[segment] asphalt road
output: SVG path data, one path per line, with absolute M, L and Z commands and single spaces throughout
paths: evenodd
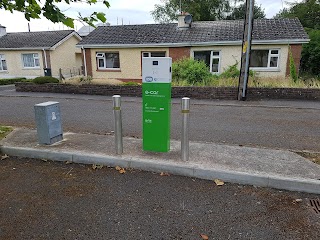
M 214 182 L 177 176 L 162 176 L 158 174 L 134 170 L 127 170 L 123 175 L 114 169 L 104 167 L 100 170 L 93 170 L 90 165 L 72 164 L 11 157 L 0 161 L 0 239 L 23 239 L 176 239 L 202 239 L 201 234 L 205 235 L 212 239 L 297 239 L 320 240 L 320 213 L 316 213 L 310 205 L 310 200 L 319 201 L 318 195 L 283 191 L 226 183 L 222 186 L 216 186 Z
M 298 150 L 306 150 L 320 152 L 320 102 L 304 101 L 258 101 L 254 102 L 222 101 L 210 101 L 192 100 L 191 115 L 190 140 L 252 146 Z M 113 131 L 113 118 L 111 97 L 101 96 L 35 93 L 17 93 L 13 91 L 0 91 L 0 124 L 4 125 L 23 126 L 35 128 L 33 106 L 38 103 L 46 101 L 60 101 L 63 125 L 65 131 L 96 133 L 103 134 Z M 141 98 L 124 98 L 122 104 L 124 136 L 142 137 L 141 108 Z M 180 139 L 181 119 L 179 100 L 174 100 L 172 106 L 171 129 L 171 138 Z

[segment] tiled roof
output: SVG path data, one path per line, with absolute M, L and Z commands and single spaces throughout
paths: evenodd
M 86 38 L 81 41 L 78 45 L 97 45 L 130 44 L 159 44 L 182 43 L 187 44 L 213 42 L 238 41 L 242 40 L 243 28 L 243 20 L 227 20 L 225 21 L 219 21 L 197 22 L 192 23 L 191 28 L 185 29 L 178 29 L 176 23 L 164 24 L 125 25 L 111 26 L 105 26 L 99 27 L 90 33 Z M 296 17 L 292 19 L 260 19 L 254 20 L 253 35 L 253 40 L 274 40 L 303 39 L 307 40 L 308 36 L 304 30 L 300 22 Z
M 75 31 L 71 30 L 63 30 L 61 31 L 50 31 L 28 32 L 24 32 L 8 33 L 0 38 L 0 49 L 20 49 L 37 48 L 41 49 L 42 48 L 48 48 L 52 47 L 59 42 L 69 35 Z

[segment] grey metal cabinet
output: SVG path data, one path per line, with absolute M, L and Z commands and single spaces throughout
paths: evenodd
M 40 144 L 52 144 L 56 142 L 61 141 L 63 138 L 63 133 L 61 121 L 61 116 L 59 102 L 58 102 L 48 101 L 50 102 L 46 102 L 34 105 L 36 124 L 37 128 L 38 140 Z

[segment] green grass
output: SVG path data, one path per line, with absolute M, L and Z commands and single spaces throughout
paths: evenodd
M 135 82 L 131 82 L 133 81 L 129 82 L 125 82 L 120 85 L 127 86 L 139 86 L 142 84 Z
M 0 127 L 0 140 L 7 136 L 13 129 L 11 127 L 1 126 Z
M 254 76 L 249 78 L 248 87 L 276 88 L 320 88 L 320 79 L 314 78 L 304 79 L 300 78 L 294 83 L 290 78 L 274 77 L 273 78 L 259 77 Z M 237 78 L 226 78 L 214 76 L 212 78 L 206 81 L 198 82 L 191 84 L 184 80 L 176 81 L 172 80 L 172 86 L 199 86 L 203 87 L 207 86 L 216 87 L 237 87 L 239 79 Z
M 315 163 L 320 165 L 320 153 L 303 152 L 295 152 L 299 155 L 309 160 L 310 160 Z

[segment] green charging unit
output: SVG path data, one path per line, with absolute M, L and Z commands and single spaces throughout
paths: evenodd
M 172 59 L 169 57 L 142 57 L 142 87 L 143 109 L 143 151 L 164 152 L 169 152 L 170 148 L 170 125 L 171 101 Z

